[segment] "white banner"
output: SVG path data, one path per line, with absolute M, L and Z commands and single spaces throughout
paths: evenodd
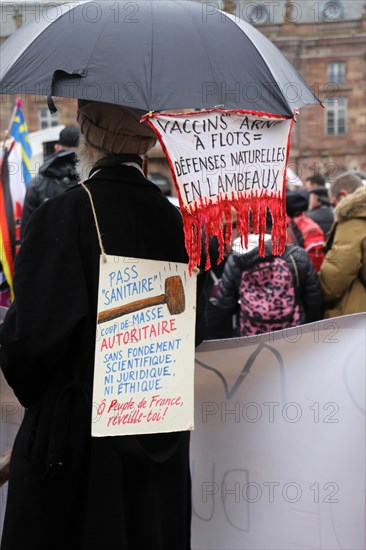
M 275 254 L 282 253 L 286 240 L 284 197 L 286 182 L 286 173 L 293 120 L 276 114 L 248 111 L 214 110 L 180 114 L 156 113 L 145 116 L 142 120 L 148 122 L 157 135 L 169 162 L 179 199 L 185 227 L 186 246 L 190 260 L 190 268 L 199 264 L 201 240 L 199 227 L 205 226 L 207 236 L 217 235 L 220 241 L 230 242 L 230 230 L 223 233 L 223 224 L 231 225 L 232 208 L 237 212 L 237 231 L 247 239 L 250 230 L 249 209 L 253 212 L 252 221 L 254 232 L 260 234 L 260 253 L 263 253 L 263 236 L 265 232 L 267 207 L 271 211 L 273 222 L 273 249 Z
M 196 416 L 191 448 L 193 495 L 193 531 L 192 546 L 193 550 L 338 549 L 365 549 L 365 314 L 359 314 L 330 320 L 257 337 L 203 343 L 196 352 L 195 390 Z
M 185 208 L 210 201 L 215 204 L 221 199 L 230 199 L 266 193 L 275 196 L 281 196 L 287 159 L 288 140 L 293 120 L 278 115 L 259 113 L 214 110 L 206 112 L 199 112 L 174 115 L 166 114 L 157 114 L 148 119 L 165 146 L 172 165 L 180 197 Z
M 189 276 L 186 264 L 108 256 L 105 264 L 101 258 L 98 298 L 98 319 L 95 358 L 93 401 L 97 414 L 92 423 L 92 436 L 112 436 L 189 430 L 193 428 L 193 389 L 196 291 L 196 274 Z

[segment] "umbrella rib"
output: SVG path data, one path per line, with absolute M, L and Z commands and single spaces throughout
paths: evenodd
M 259 49 L 256 44 L 245 31 L 241 26 L 237 24 L 231 14 L 227 13 L 226 14 L 230 20 L 232 20 L 235 25 L 240 29 L 242 33 L 246 35 L 252 44 L 254 48 L 263 61 L 265 65 L 268 69 L 271 74 L 272 74 L 272 72 L 265 57 L 263 55 Z M 282 92 L 280 87 L 279 84 L 276 79 L 274 79 L 274 83 L 276 87 L 278 92 L 280 93 L 280 97 L 282 98 Z M 292 117 L 293 114 L 290 107 L 286 102 L 282 100 L 283 103 L 286 108 L 290 111 Z M 255 31 L 260 34 L 257 30 L 256 28 Z
M 38 34 L 34 36 L 31 42 L 26 44 L 20 54 L 16 57 L 14 57 L 13 61 L 6 69 L 6 74 L 13 70 L 14 68 L 20 60 L 22 56 L 32 45 L 35 41 L 40 39 L 43 34 L 48 31 L 49 25 L 45 26 Z M 71 8 L 65 13 L 61 13 L 53 23 L 58 22 L 62 18 L 67 15 L 68 15 L 72 8 Z M 33 22 L 29 21 L 22 27 L 22 31 L 27 29 L 27 25 L 32 26 Z M 14 40 L 18 37 L 14 34 L 7 40 Z M 6 43 L 7 47 L 10 45 Z
M 151 57 L 150 72 L 149 95 L 148 102 L 149 110 L 151 110 L 152 102 L 152 95 L 153 73 L 153 69 L 154 47 L 154 16 L 153 3 L 154 2 L 150 1 L 151 13 Z
M 198 33 L 196 33 L 200 40 L 203 47 L 203 51 L 205 51 L 206 55 L 205 55 L 207 63 L 209 65 L 214 81 L 216 72 L 214 69 L 214 67 L 209 55 L 209 50 L 206 46 L 203 35 L 203 33 L 196 32 Z M 186 10 L 187 15 L 191 18 L 192 22 L 192 29 L 195 28 L 194 25 L 194 21 L 192 18 L 192 14 L 188 11 L 190 10 Z M 183 8 L 184 4 L 182 5 L 180 2 L 180 4 Z
M 241 25 L 237 25 L 240 29 L 251 41 L 255 49 L 270 72 L 275 77 L 273 71 L 271 68 L 265 55 L 261 52 L 256 43 L 252 38 L 251 34 L 259 34 L 268 43 L 268 39 L 263 35 L 253 26 L 249 26 L 250 33 L 248 34 L 245 30 Z M 279 51 L 280 56 L 281 56 L 288 66 L 293 72 L 295 77 L 302 83 L 307 87 L 307 85 L 305 81 L 295 68 L 289 61 L 283 53 Z M 283 91 L 279 83 L 276 78 L 274 78 L 274 83 L 281 98 L 283 98 Z M 293 111 L 287 101 L 283 100 L 283 104 L 289 109 L 292 117 L 293 115 Z M 235 23 L 234 17 L 230 14 L 226 13 L 227 17 Z M 321 104 L 320 100 L 312 93 L 313 96 L 319 104 Z M 245 21 L 240 21 L 244 24 L 248 25 Z M 270 45 L 274 46 L 278 51 L 278 48 L 273 44 Z
M 95 44 L 91 51 L 90 55 L 87 62 L 86 66 L 89 66 L 90 61 L 93 55 L 95 50 L 97 47 L 99 43 L 99 40 L 102 34 L 104 33 L 106 25 L 107 25 L 108 21 L 108 17 L 107 17 L 98 34 L 98 38 L 95 42 Z

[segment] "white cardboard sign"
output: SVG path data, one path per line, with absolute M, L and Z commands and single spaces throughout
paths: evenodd
M 282 116 L 269 114 L 219 110 L 217 111 L 178 115 L 160 114 L 148 119 L 165 146 L 171 161 L 181 200 L 185 208 L 189 210 L 195 206 L 209 202 L 214 203 L 234 198 L 255 197 L 262 194 L 269 196 L 282 196 L 283 184 L 288 152 L 288 142 L 293 120 Z
M 101 261 L 98 297 L 98 311 L 93 396 L 93 401 L 96 412 L 92 425 L 92 436 L 109 436 L 181 431 L 193 429 L 193 388 L 196 290 L 196 275 L 189 276 L 187 264 L 107 256 L 107 263 Z
M 264 254 L 264 237 L 266 226 L 266 210 L 270 210 L 273 219 L 272 242 L 274 254 L 282 254 L 286 241 L 285 204 L 286 168 L 288 160 L 291 130 L 295 119 L 264 112 L 213 109 L 215 110 L 178 114 L 164 113 L 152 113 L 143 118 L 154 130 L 168 159 L 177 191 L 184 223 L 186 244 L 190 268 L 200 264 L 201 255 L 201 228 L 205 227 L 207 236 L 217 236 L 220 243 L 220 259 L 223 253 L 223 242 L 230 242 L 231 233 L 222 229 L 225 223 L 231 227 L 232 209 L 237 213 L 237 231 L 246 241 L 250 231 L 250 210 L 252 214 L 253 231 L 260 234 L 259 253 Z

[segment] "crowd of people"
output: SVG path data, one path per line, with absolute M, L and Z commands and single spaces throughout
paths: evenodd
M 218 242 L 216 237 L 210 239 L 209 248 L 211 267 L 206 276 L 204 286 L 206 321 L 205 339 L 219 339 L 258 334 L 320 320 L 326 318 L 366 311 L 366 175 L 355 171 L 345 172 L 329 183 L 319 171 L 307 177 L 303 185 L 292 186 L 290 177 L 286 194 L 286 209 L 287 245 L 282 257 L 272 255 L 270 234 L 273 221 L 268 210 L 265 256 L 259 256 L 257 235 L 250 234 L 248 249 L 244 248 L 236 230 L 235 210 L 233 214 L 232 243 L 225 245 L 224 260 L 218 264 Z M 66 126 L 61 132 L 53 154 L 46 159 L 38 174 L 28 186 L 23 208 L 21 236 L 24 236 L 29 217 L 37 208 L 50 199 L 73 187 L 80 179 L 80 162 L 76 155 L 80 137 L 80 129 L 76 126 Z M 172 191 L 164 188 L 151 175 L 151 179 L 167 197 Z M 85 165 L 83 178 L 88 176 Z
M 225 244 L 224 260 L 218 264 L 218 242 L 216 237 L 210 239 L 209 248 L 211 267 L 205 278 L 206 320 L 205 339 L 218 339 L 257 334 L 274 331 L 331 317 L 366 311 L 366 176 L 359 172 L 353 171 L 341 174 L 329 184 L 320 172 L 308 176 L 302 186 L 292 187 L 289 179 L 286 194 L 286 209 L 287 245 L 282 257 L 272 255 L 270 234 L 273 220 L 268 210 L 266 222 L 267 228 L 265 256 L 261 257 L 258 252 L 257 235 L 250 234 L 248 249 L 244 248 L 236 230 L 236 218 L 233 210 L 232 244 Z M 28 187 L 23 209 L 22 230 L 23 236 L 30 216 L 40 205 L 75 185 L 80 177 L 80 160 L 78 170 L 76 153 L 81 133 L 77 126 L 67 126 L 61 132 L 53 153 L 46 161 Z M 164 195 L 171 194 L 159 186 Z
M 286 195 L 286 210 L 287 244 L 283 255 L 279 257 L 272 254 L 271 241 L 268 233 L 264 257 L 259 256 L 256 235 L 250 235 L 248 249 L 244 249 L 234 233 L 233 246 L 226 248 L 224 260 L 220 265 L 214 265 L 218 242 L 213 238 L 210 243 L 211 258 L 213 262 L 206 284 L 207 306 L 207 326 L 206 339 L 216 339 L 254 335 L 333 317 L 366 311 L 366 188 L 363 175 L 356 172 L 345 172 L 329 184 L 320 173 L 308 177 L 303 188 L 288 189 Z M 271 215 L 267 213 L 267 231 L 271 230 Z

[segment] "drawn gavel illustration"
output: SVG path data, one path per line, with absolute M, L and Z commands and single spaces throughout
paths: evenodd
M 122 316 L 139 310 L 158 305 L 166 304 L 171 315 L 175 315 L 183 313 L 185 309 L 185 295 L 182 281 L 180 276 L 170 276 L 165 281 L 165 293 L 157 296 L 143 299 L 108 310 L 99 313 L 98 318 L 98 324 L 109 321 Z

